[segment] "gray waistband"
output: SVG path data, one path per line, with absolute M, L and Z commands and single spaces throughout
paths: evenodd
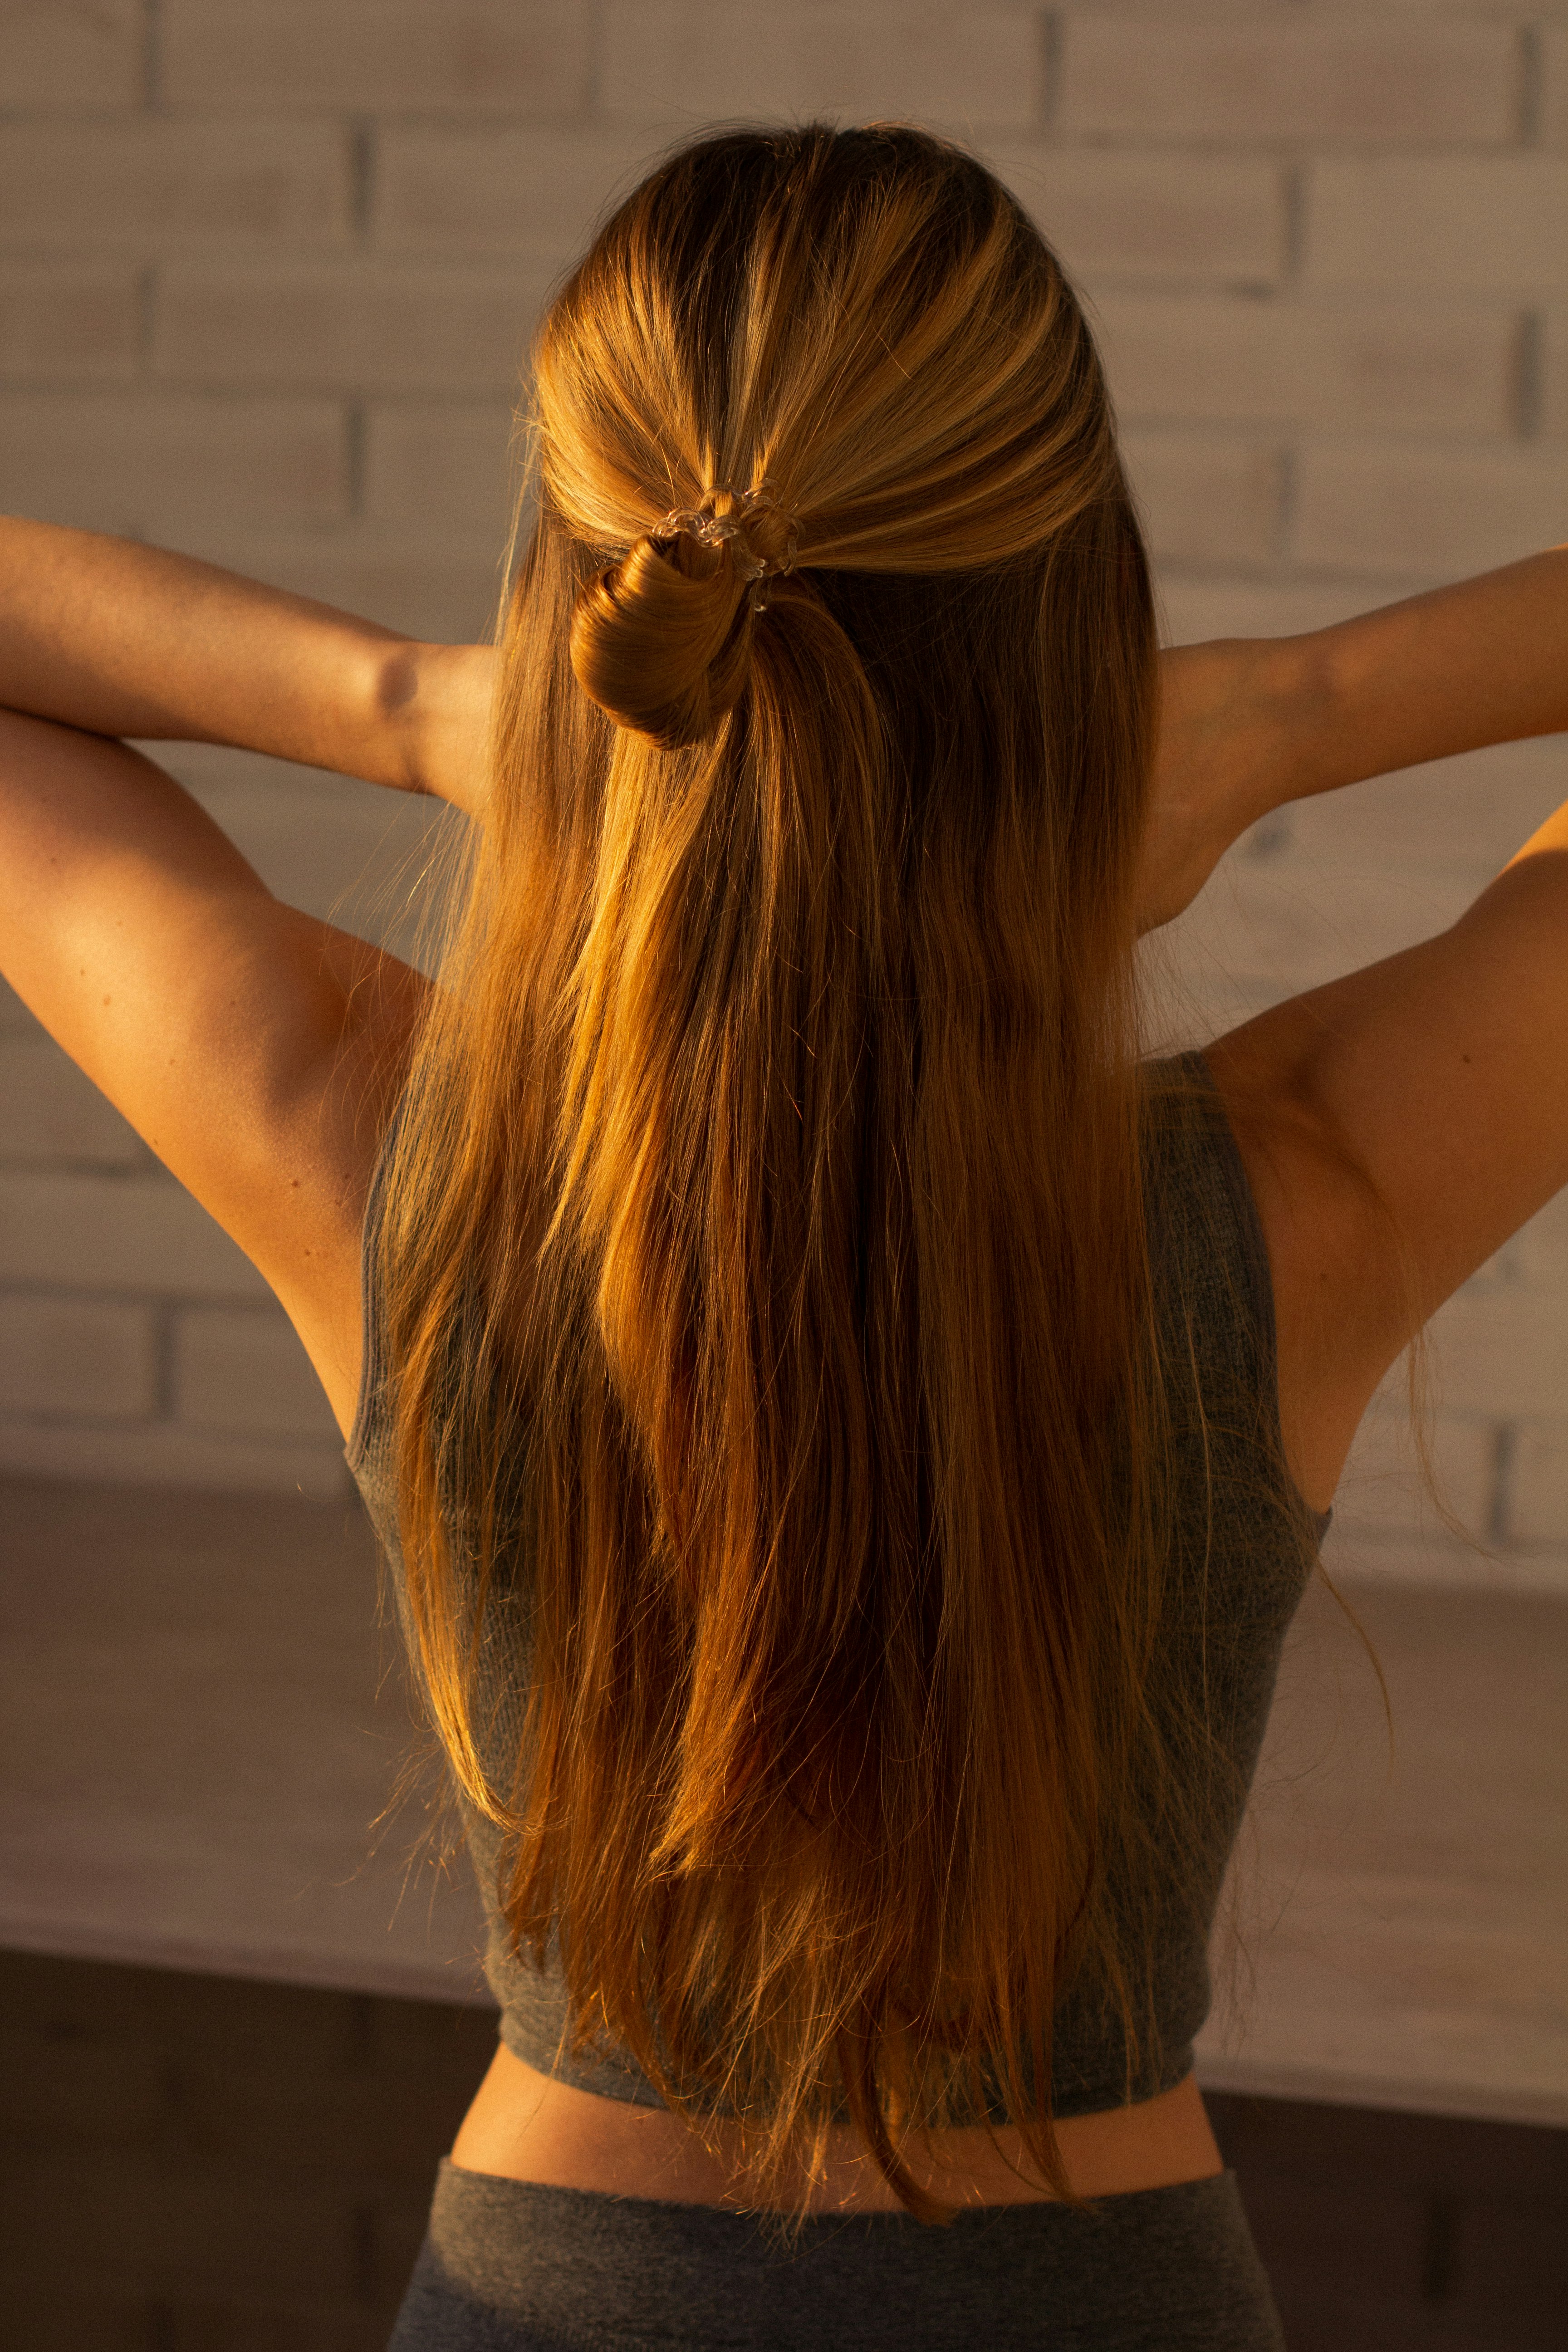
M 500 2347 L 719 2347 L 808 2352 L 851 2339 L 858 2348 L 1049 2347 L 1053 2352 L 1284 2352 L 1278 2316 L 1231 2175 L 1100 2200 L 1084 2211 L 1048 2203 L 975 2209 L 943 2228 L 924 2227 L 902 2214 L 809 2217 L 792 2250 L 753 2218 L 719 2209 L 545 2188 L 459 2169 L 442 2163 L 426 2244 L 395 2343 L 401 2352 L 500 2352 Z

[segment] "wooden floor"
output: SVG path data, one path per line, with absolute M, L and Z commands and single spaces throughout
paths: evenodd
M 421 2236 L 434 2168 L 493 2048 L 493 2023 L 478 2009 L 0 1953 L 0 2338 L 8 2352 L 382 2352 Z M 1285 2316 L 1289 2352 L 1561 2352 L 1568 2299 L 1568 2132 L 1219 2095 L 1212 2107 Z

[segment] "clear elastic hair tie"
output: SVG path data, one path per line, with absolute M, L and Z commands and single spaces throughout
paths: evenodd
M 797 554 L 797 528 L 770 484 L 765 481 L 752 491 L 735 491 L 721 486 L 706 493 L 701 508 L 672 509 L 649 534 L 655 541 L 686 535 L 714 551 L 730 545 L 739 576 L 753 583 L 752 610 L 763 610 L 765 593 L 763 583 L 770 577 L 785 575 L 793 570 Z M 779 517 L 785 526 L 785 545 L 783 554 L 771 555 L 759 551 L 750 536 L 752 524 L 765 517 Z M 731 510 L 721 516 L 710 511 L 707 501 L 728 499 Z

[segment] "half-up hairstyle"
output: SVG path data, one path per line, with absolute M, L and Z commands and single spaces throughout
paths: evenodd
M 1059 266 L 1009 194 L 973 159 L 913 129 L 726 133 L 679 152 L 618 209 L 552 304 L 533 352 L 532 526 L 506 618 L 491 799 L 463 914 L 418 1049 L 396 1139 L 382 1244 L 408 1600 L 433 1711 L 466 1798 L 506 1831 L 505 1909 L 520 1950 L 560 1949 L 577 2038 L 624 2042 L 679 2113 L 741 2117 L 763 2182 L 808 2173 L 830 2121 L 850 2118 L 908 2209 L 944 2219 L 902 2161 L 909 2133 L 1006 2114 L 1047 2181 L 1067 2193 L 1049 2109 L 1052 2020 L 1068 1985 L 1097 1984 L 1140 2050 L 1152 1930 L 1125 1898 L 1167 1788 L 1154 1685 L 1163 1455 L 1141 1181 L 1132 987 L 1133 864 L 1150 765 L 1155 671 L 1148 573 L 1092 340 Z

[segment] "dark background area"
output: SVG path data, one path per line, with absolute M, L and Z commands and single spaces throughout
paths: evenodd
M 433 2172 L 494 2049 L 494 2018 L 479 2009 L 0 1952 L 0 2338 L 8 2352 L 382 2352 L 424 2229 Z M 1227 2162 L 1236 2168 L 1294 2352 L 1557 2352 L 1568 2340 L 1568 2132 L 1268 2099 L 1214 2096 L 1208 2102 Z

